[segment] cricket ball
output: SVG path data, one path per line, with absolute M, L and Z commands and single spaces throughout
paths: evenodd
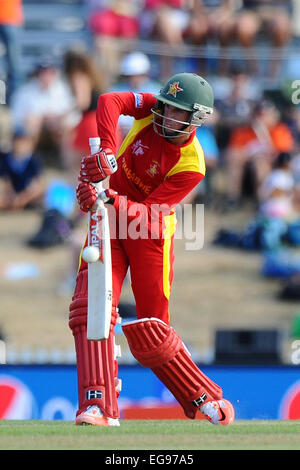
M 87 263 L 91 263 L 95 262 L 99 260 L 100 253 L 98 248 L 95 246 L 88 246 L 86 247 L 85 247 L 82 253 L 82 257 Z

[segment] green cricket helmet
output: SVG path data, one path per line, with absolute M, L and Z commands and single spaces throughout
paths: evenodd
M 168 104 L 173 106 L 190 112 L 190 117 L 188 121 L 184 122 L 168 118 L 168 122 L 172 120 L 183 124 L 182 129 L 174 131 L 175 133 L 174 137 L 178 137 L 177 133 L 184 134 L 189 134 L 194 131 L 185 129 L 190 126 L 200 127 L 203 123 L 213 112 L 214 98 L 214 94 L 211 86 L 205 79 L 198 75 L 193 73 L 178 73 L 170 78 L 156 96 L 157 100 L 157 107 L 152 110 L 154 116 L 153 121 L 156 132 L 163 136 L 166 136 L 165 131 L 172 128 L 164 126 L 164 105 Z

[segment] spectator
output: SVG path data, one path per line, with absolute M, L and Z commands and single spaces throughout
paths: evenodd
M 184 38 L 186 29 L 189 23 L 191 14 L 190 3 L 188 0 L 145 0 L 144 8 L 139 17 L 140 23 L 140 38 L 160 41 L 171 48 L 172 53 L 168 54 L 161 52 L 160 69 L 160 78 L 163 82 L 174 73 L 174 57 L 176 57 L 176 49 L 180 46 L 184 45 Z
M 292 164 L 291 165 L 293 174 L 294 182 L 294 189 L 293 202 L 295 209 L 295 210 L 299 215 L 299 219 L 300 217 L 300 156 L 299 149 L 297 149 L 297 153 L 293 156 Z
M 162 86 L 158 83 L 150 78 L 150 72 L 151 64 L 148 56 L 140 52 L 132 52 L 125 55 L 122 59 L 120 67 L 120 76 L 118 81 L 112 87 L 111 91 L 132 91 L 135 93 L 141 93 L 145 89 L 150 93 L 157 94 Z M 119 121 L 119 128 L 124 138 L 131 127 L 134 119 L 132 117 L 121 115 Z
M 253 177 L 251 184 L 250 196 L 256 199 L 258 187 L 269 172 L 274 162 L 274 159 L 279 152 L 290 152 L 293 150 L 294 140 L 290 129 L 281 121 L 279 112 L 272 102 L 265 100 L 256 105 L 253 111 L 251 123 L 245 126 L 240 126 L 233 130 L 231 134 L 228 147 L 226 151 L 226 163 L 228 175 L 227 187 L 230 204 L 238 202 L 243 195 L 243 176 L 248 169 L 247 176 L 252 175 Z
M 56 154 L 60 154 L 60 141 L 63 130 L 70 125 L 72 125 L 72 119 L 70 115 L 74 107 L 74 101 L 70 90 L 68 86 L 61 77 L 59 69 L 55 65 L 50 59 L 43 59 L 37 66 L 32 77 L 16 91 L 12 98 L 11 106 L 13 125 L 16 127 L 24 127 L 35 137 L 38 148 L 42 149 L 46 152 L 48 148 L 54 147 Z
M 236 20 L 237 0 L 194 0 L 193 4 L 193 9 L 191 17 L 186 33 L 186 38 L 194 45 L 206 44 L 207 42 L 215 39 L 221 47 L 219 66 L 219 73 L 227 73 L 229 65 L 229 55 L 225 56 L 225 50 L 235 37 L 237 18 Z M 203 69 L 202 60 L 201 65 Z
M 291 165 L 292 157 L 290 153 L 286 152 L 281 152 L 275 157 L 273 167 L 270 172 L 263 181 L 258 191 L 258 209 L 253 217 L 248 221 L 243 230 L 238 232 L 226 229 L 219 230 L 215 239 L 214 243 L 223 246 L 240 248 L 246 250 L 259 250 L 265 252 L 265 257 L 263 271 L 264 275 L 274 275 L 276 271 L 282 273 L 285 266 L 285 272 L 288 263 L 290 269 L 290 263 L 283 253 L 283 257 L 276 255 L 276 251 L 282 248 L 288 243 L 292 246 L 299 246 L 300 241 L 299 234 L 299 212 L 294 204 L 294 192 L 295 184 Z
M 300 214 L 295 197 L 296 193 L 296 184 L 293 172 L 293 158 L 291 154 L 286 152 L 281 152 L 276 158 L 272 169 L 263 182 L 259 190 L 259 208 L 257 220 L 260 224 L 264 232 L 264 240 L 274 246 L 282 246 L 282 242 L 288 243 L 293 246 L 299 246 L 300 239 L 299 236 L 299 216 Z M 266 259 L 265 271 L 268 264 Z
M 75 106 L 78 113 L 78 120 L 74 127 L 65 132 L 63 137 L 64 143 L 64 154 L 66 166 L 70 172 L 75 185 L 77 185 L 77 176 L 79 169 L 79 162 L 83 155 L 90 153 L 89 142 L 89 137 L 98 135 L 96 120 L 96 113 L 97 103 L 99 95 L 105 91 L 105 87 L 103 77 L 98 71 L 93 60 L 87 53 L 83 52 L 70 50 L 64 55 L 64 72 L 72 92 Z
M 237 126 L 249 125 L 254 107 L 257 102 L 261 97 L 261 91 L 253 86 L 250 76 L 245 73 L 243 69 L 236 67 L 231 70 L 231 88 L 227 96 L 223 97 L 220 99 L 216 99 L 215 106 L 219 113 L 220 117 L 217 123 L 217 138 L 220 149 L 222 152 L 227 147 L 231 133 Z
M 19 36 L 19 31 L 24 22 L 22 0 L 1 0 L 0 9 L 0 39 L 3 43 L 6 49 L 5 58 L 7 67 L 7 78 L 6 83 L 7 87 L 6 94 L 6 99 L 8 105 L 12 95 L 15 91 L 21 81 L 20 66 L 20 60 L 21 52 Z
M 286 118 L 288 124 L 292 132 L 295 142 L 295 152 L 300 155 L 300 106 L 292 106 L 288 111 Z
M 21 210 L 30 206 L 36 206 L 41 204 L 41 200 L 44 190 L 44 185 L 42 181 L 42 168 L 39 160 L 34 151 L 34 138 L 23 129 L 19 129 L 14 132 L 12 150 L 9 152 L 0 154 L 0 175 L 2 182 L 2 191 L 0 195 L 0 209 L 5 210 Z
M 294 180 L 291 163 L 292 163 L 292 158 L 290 153 L 281 152 L 275 160 L 274 167 L 270 173 L 266 177 L 263 181 L 261 186 L 259 189 L 260 213 L 267 217 L 279 217 L 288 220 L 294 212 L 293 203 L 293 192 L 295 183 Z
M 137 38 L 139 34 L 139 24 L 140 0 L 112 0 L 99 2 L 99 8 L 94 9 L 89 18 L 88 23 L 90 29 L 95 39 L 96 48 L 99 55 L 100 64 L 107 72 L 109 77 L 112 79 L 116 76 L 118 67 L 119 59 L 120 41 L 132 40 Z
M 257 58 L 253 48 L 257 39 L 258 33 L 263 32 L 267 34 L 271 39 L 273 45 L 277 50 L 283 54 L 283 49 L 290 41 L 292 33 L 291 15 L 292 5 L 292 0 L 244 0 L 242 9 L 238 17 L 237 28 L 237 36 L 238 40 L 245 49 L 246 53 L 252 57 L 248 62 L 250 68 L 249 72 L 257 75 L 259 71 Z M 272 58 L 269 63 L 269 68 L 268 75 L 271 77 L 277 77 L 281 63 L 281 59 Z
M 131 53 L 124 55 L 121 61 L 120 68 L 120 76 L 118 81 L 114 85 L 112 89 L 115 91 L 126 91 L 141 92 L 142 89 L 147 89 L 149 93 L 158 93 L 161 86 L 160 84 L 150 78 L 151 63 L 147 55 L 141 52 L 131 52 Z

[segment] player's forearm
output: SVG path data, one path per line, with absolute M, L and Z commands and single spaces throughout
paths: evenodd
M 117 141 L 116 137 L 117 133 L 118 120 L 121 115 L 128 115 L 138 119 L 145 117 L 151 113 L 151 107 L 153 107 L 156 101 L 152 95 L 147 93 L 135 94 L 131 92 L 113 92 L 100 95 L 98 102 L 96 119 L 97 121 L 98 134 L 101 140 L 101 144 L 102 148 L 110 148 L 115 154 L 117 150 Z
M 101 146 L 106 148 L 110 148 L 115 154 L 117 150 L 116 136 L 116 132 L 118 123 L 119 116 L 126 111 L 123 103 L 118 97 L 117 93 L 108 93 L 106 94 L 100 95 L 98 102 L 96 120 L 97 118 L 97 122 L 98 134 L 101 140 Z

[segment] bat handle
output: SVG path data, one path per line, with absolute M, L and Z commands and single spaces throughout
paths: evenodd
M 101 139 L 98 137 L 93 137 L 89 138 L 89 143 L 91 154 L 92 155 L 98 152 L 99 152 L 101 144 Z M 102 182 L 97 182 L 99 183 L 93 183 L 93 185 L 96 189 L 99 196 L 103 190 L 103 187 Z
M 89 143 L 91 155 L 95 154 L 95 153 L 99 152 L 101 144 L 101 139 L 98 137 L 93 137 L 89 138 Z M 89 214 L 89 220 L 88 241 L 88 245 L 91 245 L 91 219 L 92 213 L 97 209 L 92 209 Z M 103 189 L 102 182 L 97 182 L 99 183 L 92 183 L 95 188 L 99 196 Z M 99 202 L 98 200 L 97 205 L 99 208 Z
M 101 182 L 95 183 L 93 183 L 93 185 L 95 188 L 99 196 L 104 189 L 103 188 L 102 180 Z
M 101 143 L 101 139 L 98 137 L 93 137 L 89 138 L 89 143 L 91 154 L 92 155 L 98 152 L 99 152 Z

